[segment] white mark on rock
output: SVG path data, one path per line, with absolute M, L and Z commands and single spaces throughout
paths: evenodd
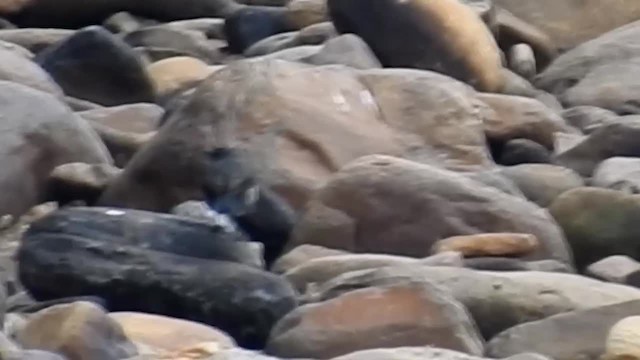
M 350 110 L 350 108 L 346 100 L 343 95 L 339 93 L 335 93 L 332 97 L 333 101 L 338 105 L 338 107 L 341 111 L 345 111 L 345 112 Z
M 120 210 L 108 210 L 104 213 L 107 215 L 114 216 L 120 216 L 125 214 L 125 212 Z

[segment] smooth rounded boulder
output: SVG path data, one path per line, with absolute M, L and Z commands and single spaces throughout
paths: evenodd
M 494 92 L 501 90 L 504 84 L 499 49 L 490 31 L 474 10 L 457 0 L 407 0 L 385 0 L 372 3 L 366 0 L 328 0 L 329 16 L 340 33 L 354 33 L 366 41 L 385 67 L 393 67 L 426 69 L 440 72 L 471 84 L 479 90 Z
M 18 343 L 28 349 L 45 350 L 62 354 L 70 360 L 101 359 L 110 359 L 127 358 L 137 355 L 137 351 L 135 347 L 129 340 L 118 323 L 109 317 L 105 310 L 94 304 L 87 302 L 76 302 L 68 304 L 58 305 L 39 311 L 31 316 L 24 327 L 19 331 L 16 337 Z
M 271 333 L 266 349 L 267 353 L 284 358 L 306 358 L 327 359 L 356 351 L 377 348 L 427 345 L 455 350 L 479 356 L 483 353 L 483 343 L 467 310 L 447 293 L 426 281 L 373 287 L 353 291 L 323 302 L 302 306 L 287 315 L 278 322 Z
M 477 94 L 469 85 L 433 72 L 407 69 L 377 69 L 356 71 L 343 66 L 312 66 L 279 60 L 256 59 L 235 62 L 216 72 L 199 85 L 183 107 L 169 113 L 159 133 L 139 150 L 120 176 L 105 192 L 99 202 L 104 205 L 134 208 L 164 212 L 185 201 L 203 198 L 203 187 L 210 162 L 205 153 L 218 149 L 231 147 L 241 152 L 252 175 L 260 184 L 273 190 L 296 209 L 301 209 L 316 188 L 323 185 L 332 174 L 351 161 L 368 154 L 386 154 L 413 158 L 430 163 L 439 163 L 448 168 L 486 169 L 496 165 L 490 159 L 482 124 L 488 107 L 476 98 Z M 234 166 L 224 170 L 230 174 L 240 171 Z M 395 96 L 399 92 L 406 94 L 401 97 Z M 439 121 L 446 116 L 447 122 Z
M 573 251 L 577 266 L 581 268 L 610 255 L 627 255 L 633 258 L 640 258 L 640 245 L 636 240 L 640 234 L 640 195 L 632 195 L 613 190 L 590 187 L 581 187 L 564 193 L 557 198 L 550 207 L 550 211 L 557 222 L 562 228 Z
M 5 169 L 4 175 L 0 180 L 0 214 L 18 216 L 44 200 L 47 189 L 47 178 L 54 168 L 65 163 L 80 162 L 91 164 L 107 164 L 112 162 L 110 155 L 102 142 L 85 121 L 77 116 L 54 96 L 17 83 L 0 81 L 0 122 L 5 130 L 0 133 L 0 161 Z
M 457 173 L 430 166 L 393 157 L 372 155 L 356 160 L 343 168 L 322 188 L 317 192 L 309 203 L 305 213 L 294 229 L 289 248 L 304 244 L 312 244 L 355 252 L 383 253 L 416 257 L 427 256 L 431 247 L 436 241 L 450 236 L 497 232 L 515 232 L 535 235 L 540 241 L 540 248 L 525 258 L 532 259 L 554 259 L 571 264 L 571 255 L 561 231 L 546 211 L 533 204 L 477 182 Z
M 599 281 L 579 275 L 553 272 L 525 271 L 508 271 L 504 272 L 482 271 L 451 267 L 440 267 L 417 265 L 399 266 L 353 272 L 341 275 L 319 286 L 305 298 L 310 302 L 326 301 L 356 290 L 374 286 L 406 284 L 416 281 L 429 281 L 443 288 L 468 309 L 485 339 L 491 339 L 497 334 L 519 324 L 545 319 L 551 316 L 577 310 L 586 309 L 640 299 L 640 290 L 633 287 Z
M 153 102 L 154 98 L 153 87 L 141 61 L 133 49 L 120 39 L 103 28 L 96 26 L 92 26 L 77 31 L 70 37 L 38 54 L 35 61 L 45 69 L 62 88 L 67 95 L 104 105 L 111 106 L 129 103 Z

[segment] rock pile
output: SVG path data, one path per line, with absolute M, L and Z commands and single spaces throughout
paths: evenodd
M 185 0 L 0 0 L 0 305 L 0 359 L 21 360 L 578 360 L 640 360 L 640 92 L 640 4 L 635 0 Z

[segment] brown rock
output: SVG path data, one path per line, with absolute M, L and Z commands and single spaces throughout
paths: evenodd
M 343 168 L 321 189 L 316 193 L 308 205 L 306 212 L 295 228 L 290 243 L 291 247 L 303 244 L 312 244 L 361 253 L 383 253 L 424 258 L 435 241 L 452 236 L 499 232 L 511 232 L 533 234 L 541 241 L 540 248 L 526 258 L 531 259 L 553 258 L 565 262 L 570 262 L 570 255 L 562 233 L 546 211 L 520 198 L 509 195 L 495 188 L 485 186 L 460 174 L 421 164 L 387 156 L 366 156 Z
M 272 332 L 266 348 L 267 353 L 284 358 L 301 357 L 326 359 L 360 350 L 389 347 L 412 346 L 432 346 L 457 350 L 477 355 L 483 353 L 483 343 L 476 331 L 475 325 L 464 307 L 454 300 L 449 295 L 430 283 L 423 281 L 411 283 L 374 287 L 353 291 L 324 302 L 302 306 L 287 315 L 277 323 Z
M 484 125 L 487 136 L 490 140 L 501 142 L 505 142 L 519 138 L 525 138 L 540 143 L 549 149 L 553 149 L 554 139 L 554 133 L 558 131 L 565 131 L 568 129 L 562 117 L 546 106 L 542 103 L 534 99 L 515 96 L 495 94 L 479 94 L 479 98 L 490 106 L 495 112 L 495 117 L 488 117 L 485 121 Z
M 457 0 L 410 0 L 406 1 L 392 0 L 378 1 L 374 7 L 368 0 L 328 0 L 328 6 L 330 15 L 338 31 L 344 33 L 355 33 L 367 42 L 385 67 L 416 68 L 438 71 L 471 84 L 479 90 L 492 92 L 499 91 L 504 83 L 499 49 L 491 33 L 474 10 Z
M 476 94 L 469 86 L 433 72 L 413 70 L 381 70 L 355 71 L 339 66 L 316 67 L 276 60 L 253 60 L 234 63 L 217 72 L 201 84 L 185 106 L 172 114 L 156 136 L 133 159 L 123 174 L 104 194 L 103 204 L 164 211 L 182 202 L 200 197 L 206 168 L 204 152 L 215 148 L 232 146 L 246 151 L 249 162 L 262 183 L 270 186 L 297 208 L 302 207 L 311 192 L 326 181 L 332 173 L 358 157 L 376 153 L 415 158 L 425 162 L 437 162 L 453 168 L 483 168 L 492 166 L 482 128 L 485 105 L 474 98 Z M 155 181 L 160 176 L 164 182 Z M 445 115 L 448 121 L 440 121 Z
M 494 165 L 489 155 L 483 129 L 483 125 L 492 114 L 491 109 L 478 99 L 477 93 L 465 85 L 450 78 L 431 72 L 398 69 L 378 70 L 359 71 L 361 80 L 371 92 L 377 103 L 383 119 L 394 127 L 419 136 L 419 144 L 427 145 L 425 150 L 432 153 L 416 154 L 408 158 L 427 163 L 439 162 L 441 166 L 455 170 L 480 170 L 490 168 Z M 446 122 L 441 120 L 447 118 Z
M 598 0 L 584 0 L 577 2 L 570 0 L 542 0 L 538 1 L 516 0 L 494 0 L 496 5 L 511 12 L 516 16 L 538 28 L 551 37 L 556 47 L 561 50 L 566 50 L 609 31 L 636 20 L 640 14 L 640 4 L 634 0 L 622 0 L 614 2 L 609 2 Z
M 337 250 L 315 245 L 305 244 L 293 249 L 279 258 L 271 267 L 270 271 L 277 273 L 284 273 L 300 265 L 302 265 L 312 260 L 325 257 L 348 254 L 348 252 L 341 250 Z
M 539 246 L 539 241 L 534 235 L 528 234 L 506 233 L 494 233 L 492 234 L 483 234 L 451 237 L 446 239 L 441 240 L 435 243 L 432 249 L 432 253 L 440 253 L 450 251 L 456 251 L 461 253 L 466 257 L 501 256 L 524 256 L 536 251 Z
M 317 295 L 307 297 L 312 301 L 324 301 L 358 289 L 388 285 L 396 286 L 421 280 L 431 282 L 444 288 L 469 310 L 485 338 L 490 340 L 498 333 L 517 325 L 545 319 L 551 316 L 577 310 L 587 309 L 640 299 L 640 290 L 633 287 L 599 281 L 586 277 L 573 274 L 530 271 L 514 271 L 500 272 L 478 271 L 461 268 L 408 265 L 410 266 L 391 267 L 348 273 L 333 279 L 317 288 Z
M 535 60 L 539 69 L 546 67 L 557 55 L 556 45 L 549 35 L 530 23 L 521 19 L 503 8 L 498 8 L 495 15 L 496 29 L 494 32 L 497 36 L 498 42 L 502 50 L 506 51 L 516 44 L 523 43 L 529 45 L 534 53 Z
M 296 29 L 302 29 L 308 26 L 327 21 L 329 20 L 326 0 L 291 0 L 286 6 L 286 14 L 285 12 L 286 21 Z
M 199 345 L 212 343 L 217 345 L 219 349 L 231 348 L 236 346 L 235 342 L 230 336 L 215 328 L 195 322 L 158 315 L 132 312 L 115 312 L 108 315 L 119 324 L 128 338 L 135 343 L 144 345 L 161 352 L 184 352 L 192 352 L 197 349 Z
M 38 312 L 31 317 L 26 325 L 17 336 L 17 341 L 24 347 L 28 349 L 37 349 L 60 353 L 70 360 L 105 359 L 119 359 L 131 357 L 136 354 L 135 347 L 126 337 L 121 327 L 107 315 L 103 309 L 91 303 L 85 302 L 76 302 L 71 304 L 57 305 Z

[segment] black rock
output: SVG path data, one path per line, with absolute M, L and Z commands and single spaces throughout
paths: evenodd
M 278 8 L 255 6 L 250 6 L 237 11 L 232 15 L 226 19 L 224 26 L 224 33 L 231 51 L 235 53 L 242 53 L 251 46 L 259 41 L 279 33 L 294 29 L 287 25 L 284 15 L 284 9 Z
M 52 236 L 44 233 L 38 234 L 42 225 L 36 223 L 35 229 L 30 229 L 23 241 L 18 253 L 20 280 L 36 299 L 43 301 L 63 297 L 89 295 L 101 297 L 112 311 L 134 311 L 165 315 L 200 322 L 214 326 L 230 334 L 241 346 L 251 348 L 262 348 L 273 325 L 283 316 L 297 306 L 296 293 L 288 282 L 281 277 L 243 264 L 177 255 L 131 244 L 92 240 L 82 236 Z
M 154 95 L 152 83 L 145 71 L 143 64 L 133 49 L 121 40 L 100 26 L 91 26 L 78 31 L 64 41 L 41 52 L 36 58 L 37 63 L 43 67 L 63 89 L 67 95 L 104 105 L 112 106 L 128 103 L 153 102 Z
M 542 145 L 527 139 L 513 139 L 515 140 L 508 141 L 501 150 L 498 159 L 498 163 L 502 165 L 509 166 L 530 163 L 551 163 L 551 152 Z
M 24 239 L 41 239 L 55 242 L 73 238 L 83 239 L 89 245 L 104 246 L 116 249 L 122 246 L 129 246 L 197 258 L 235 262 L 257 267 L 261 265 L 260 254 L 256 254 L 255 248 L 242 233 L 221 226 L 192 220 L 183 217 L 137 210 L 122 209 L 73 207 L 62 209 L 32 224 Z

